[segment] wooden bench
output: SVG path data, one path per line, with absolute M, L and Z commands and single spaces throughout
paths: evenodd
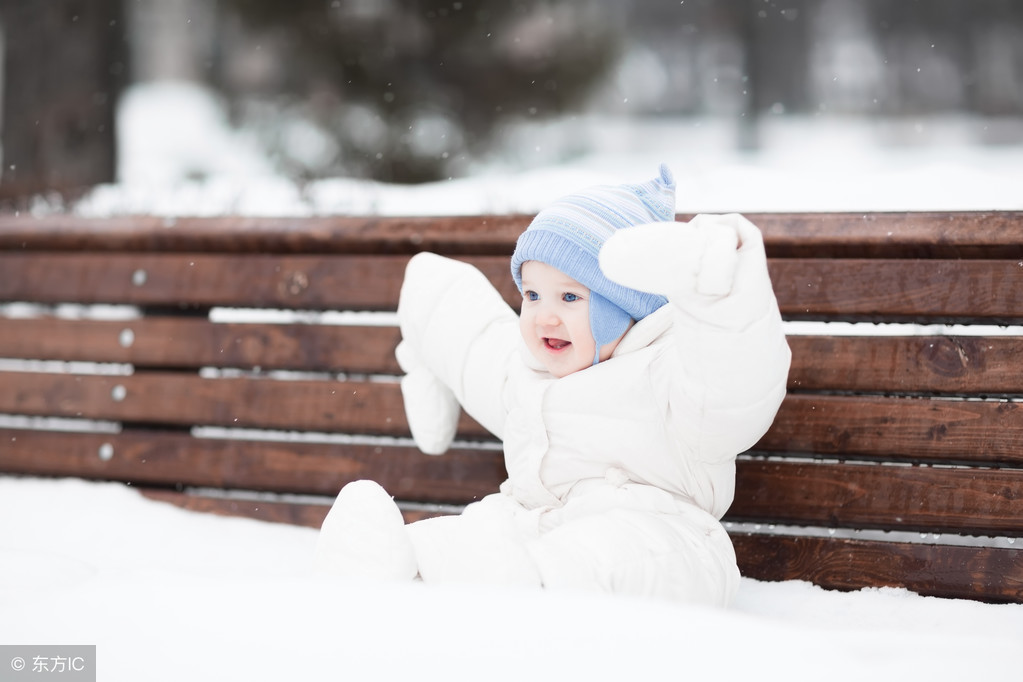
M 393 352 L 399 336 L 392 317 L 407 257 L 420 249 L 463 258 L 479 266 L 512 303 L 517 296 L 507 270 L 508 254 L 529 216 L 430 218 L 201 219 L 33 217 L 0 215 L 0 473 L 125 481 L 152 497 L 196 509 L 318 526 L 337 491 L 348 481 L 372 477 L 403 503 L 408 520 L 451 511 L 496 489 L 505 476 L 499 444 L 466 416 L 456 448 L 442 457 L 423 456 L 408 438 Z M 1023 603 L 1023 336 L 1015 325 L 1023 324 L 1023 213 L 750 215 L 765 233 L 772 277 L 789 330 L 794 359 L 787 397 L 770 432 L 738 462 L 736 499 L 726 518 L 744 575 L 765 580 L 799 579 L 838 589 L 891 585 L 940 596 Z

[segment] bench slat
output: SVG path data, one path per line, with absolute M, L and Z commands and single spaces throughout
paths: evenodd
M 846 590 L 886 586 L 904 587 L 924 595 L 949 598 L 968 598 L 1002 602 L 1023 602 L 1023 550 L 1002 548 L 877 541 L 841 538 L 801 537 L 733 533 L 732 537 L 742 574 L 758 580 L 808 580 L 826 588 Z
M 111 320 L 23 319 L 5 319 L 0 327 L 0 357 L 11 358 L 133 364 L 139 367 L 193 368 L 212 367 L 275 370 L 350 372 L 369 374 L 398 374 L 400 370 L 394 357 L 394 350 L 401 337 L 397 327 L 375 327 L 296 324 L 216 323 L 197 318 L 152 317 L 120 321 Z
M 373 478 L 399 499 L 424 503 L 463 504 L 495 491 L 506 476 L 501 452 L 487 449 L 453 449 L 442 456 L 426 456 L 411 445 L 346 444 L 197 438 L 183 433 L 128 430 L 114 434 L 53 432 L 0 428 L 0 470 L 16 474 L 81 477 L 169 487 L 191 486 L 334 496 L 348 481 Z
M 48 303 L 62 302 L 131 304 L 157 306 L 207 306 L 227 305 L 318 309 L 323 308 L 380 309 L 394 308 L 407 258 L 383 256 L 372 258 L 340 255 L 327 259 L 311 256 L 288 257 L 253 255 L 238 257 L 198 254 L 153 255 L 149 254 L 76 254 L 56 253 L 25 255 L 0 253 L 0 299 Z
M 84 375 L 26 372 L 0 372 L 0 412 L 23 415 L 50 416 L 185 426 L 197 425 L 405 436 L 409 434 L 399 385 L 365 381 L 281 380 L 248 377 L 214 378 L 159 372 L 139 372 L 129 376 Z M 463 413 L 459 433 L 464 437 L 489 437 L 489 433 Z
M 126 431 L 118 434 L 82 434 L 8 429 L 0 432 L 5 448 L 0 460 L 3 471 L 39 475 L 59 475 L 104 478 L 170 486 L 186 485 L 333 495 L 344 482 L 370 475 L 396 496 L 409 500 L 464 504 L 496 489 L 505 476 L 500 452 L 489 450 L 455 450 L 441 458 L 423 455 L 411 445 L 400 446 L 207 439 L 176 433 Z M 891 529 L 897 516 L 896 529 L 930 532 L 961 532 L 985 535 L 1023 535 L 1023 471 L 848 465 L 752 461 L 738 462 L 736 499 L 726 518 L 771 523 Z M 108 458 L 100 456 L 106 446 Z
M 244 256 L 191 254 L 12 253 L 0 253 L 0 300 L 46 303 L 121 304 L 168 307 L 201 307 L 226 306 L 320 310 L 395 310 L 408 257 L 383 255 L 283 256 L 253 254 Z M 479 257 L 468 259 L 490 277 L 509 301 L 521 300 L 509 275 L 507 258 Z
M 772 259 L 768 265 L 782 314 L 791 319 L 928 319 L 1016 321 L 1023 319 L 1023 260 L 970 261 L 966 260 L 908 260 L 896 263 L 884 260 L 852 259 Z
M 6 319 L 0 327 L 0 358 L 129 363 L 142 367 L 220 367 L 352 372 L 370 374 L 396 374 L 401 373 L 392 353 L 401 336 L 396 327 L 375 327 L 295 324 L 217 323 L 195 318 L 156 317 L 127 320 Z M 1017 359 L 1023 355 L 1023 337 L 843 337 L 789 336 L 794 358 L 788 388 L 799 391 L 843 391 L 969 394 L 1023 394 L 1023 367 Z
M 28 216 L 0 215 L 0 250 L 84 251 L 89 250 L 108 252 L 127 251 L 226 253 L 339 254 L 410 254 L 424 250 L 449 255 L 493 255 L 510 256 L 517 236 L 527 227 L 533 215 L 506 215 L 436 216 L 342 216 L 293 218 L 236 216 L 196 217 L 115 216 L 99 220 L 66 215 L 48 215 L 44 221 Z
M 854 458 L 859 457 L 954 463 L 977 463 L 995 465 L 1023 465 L 1023 403 L 1011 402 L 963 400 L 933 400 L 871 396 L 844 396 L 789 394 L 785 399 L 771 428 L 752 449 L 783 454 L 812 454 Z
M 142 371 L 129 376 L 84 375 L 37 372 L 0 372 L 0 412 L 38 416 L 51 416 L 185 426 L 196 425 L 337 432 L 403 436 L 409 435 L 398 384 L 372 381 L 279 380 L 262 377 L 207 378 L 194 375 Z M 1023 410 L 1020 403 L 1010 402 L 789 394 L 784 401 L 773 426 L 755 447 L 754 451 L 955 463 L 1023 464 Z M 458 433 L 465 438 L 492 439 L 488 432 L 464 414 Z
M 873 336 L 859 337 L 789 336 L 788 341 L 794 355 L 788 382 L 789 389 L 797 391 L 842 391 L 968 394 L 1023 394 L 1023 339 L 1019 337 L 940 336 L 888 337 Z
M 838 527 L 963 533 L 967 534 L 1023 536 L 1023 470 L 959 469 L 923 467 L 803 463 L 753 460 L 739 462 L 735 500 L 725 517 L 737 521 Z
M 516 239 L 531 221 L 533 215 L 429 216 L 340 216 L 291 218 L 238 216 L 196 217 L 115 216 L 98 220 L 67 215 L 47 215 L 44 221 L 32 216 L 1 215 L 0 220 L 0 249 L 19 250 L 198 252 L 243 253 L 413 253 L 424 249 L 447 255 L 480 254 L 510 256 Z M 744 214 L 763 231 L 769 256 L 802 257 L 1023 258 L 1023 213 L 1014 211 L 967 211 L 961 212 L 753 213 Z M 677 220 L 687 221 L 693 216 L 679 213 Z
M 132 254 L 0 253 L 0 300 L 52 303 L 118 303 L 148 305 L 279 307 L 324 310 L 393 310 L 396 306 L 406 256 L 296 256 L 172 254 L 168 255 Z M 901 319 L 913 317 L 962 320 L 1023 321 L 1023 268 L 1017 260 L 982 261 L 926 260 L 900 262 L 896 268 L 890 261 L 857 259 L 846 260 L 774 259 L 769 265 L 782 314 L 792 319 Z M 500 257 L 467 258 L 485 273 L 513 307 L 521 300 L 508 273 L 507 259 Z

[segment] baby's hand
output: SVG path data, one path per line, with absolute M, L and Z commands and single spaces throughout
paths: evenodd
M 666 222 L 651 223 L 619 230 L 604 245 L 599 256 L 601 269 L 607 277 L 625 286 L 676 300 L 695 294 L 709 296 L 725 296 L 731 292 L 743 234 L 748 228 L 757 229 L 739 214 L 719 215 L 700 214 L 688 223 Z
M 399 364 L 406 373 L 401 382 L 406 416 L 413 438 L 420 449 L 426 454 L 435 455 L 443 454 L 450 447 L 457 429 L 461 408 L 453 392 L 424 365 L 408 342 L 402 341 L 394 351 Z

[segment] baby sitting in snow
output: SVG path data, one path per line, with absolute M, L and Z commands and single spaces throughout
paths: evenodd
M 407 267 L 398 313 L 403 340 L 398 349 L 406 411 L 415 441 L 425 453 L 440 454 L 451 444 L 460 407 L 503 441 L 508 478 L 497 492 L 467 506 L 462 514 L 405 524 L 391 497 L 374 482 L 349 483 L 340 493 L 322 527 L 315 560 L 318 568 L 335 574 L 583 589 L 723 605 L 732 599 L 740 579 L 731 542 L 719 520 L 733 500 L 736 455 L 753 445 L 769 427 L 783 398 L 790 357 L 768 273 L 761 233 L 741 215 L 700 215 L 687 224 L 674 222 L 674 180 L 664 165 L 656 179 L 640 185 L 600 186 L 563 198 L 539 213 L 518 240 L 510 272 L 524 297 L 519 317 L 473 266 L 428 253 L 418 254 Z

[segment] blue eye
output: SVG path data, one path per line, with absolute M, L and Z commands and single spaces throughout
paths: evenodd
M 577 294 L 571 293 L 565 293 L 562 298 L 566 302 L 573 302 L 578 300 L 581 298 Z
M 525 291 L 525 298 L 530 301 L 535 301 L 539 300 L 539 295 L 534 291 Z

